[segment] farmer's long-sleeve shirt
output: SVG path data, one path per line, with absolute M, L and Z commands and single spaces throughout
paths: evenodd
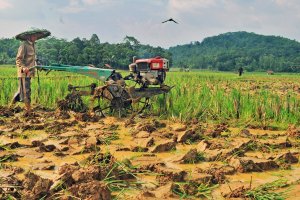
M 24 41 L 19 48 L 18 51 L 16 58 L 16 65 L 18 69 L 18 77 L 25 77 L 25 75 L 22 71 L 23 66 L 24 67 L 28 67 L 29 68 L 35 66 L 36 64 L 35 60 L 36 60 L 35 50 L 34 43 L 29 41 Z M 34 73 L 36 71 L 33 69 L 31 69 L 27 76 L 28 77 L 34 77 Z

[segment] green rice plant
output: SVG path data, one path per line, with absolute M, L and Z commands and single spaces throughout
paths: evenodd
M 134 172 L 133 174 L 131 167 L 130 169 L 126 163 L 116 161 L 107 174 L 103 181 L 107 186 L 109 190 L 113 193 L 117 193 L 117 195 L 113 199 L 117 199 L 121 198 L 124 193 L 131 190 L 135 190 L 139 189 L 139 186 L 144 183 L 142 182 L 136 181 L 136 176 Z M 113 171 L 118 171 L 118 176 L 123 176 L 123 175 L 127 176 L 129 175 L 135 178 L 135 179 L 129 180 L 117 179 L 119 178 L 112 174 Z
M 269 183 L 267 183 L 256 188 L 250 190 L 246 192 L 246 197 L 256 200 L 268 200 L 266 199 L 273 200 L 284 200 L 286 195 L 287 190 L 282 192 L 277 192 L 275 191 L 281 188 L 286 187 L 288 186 L 287 182 L 288 181 L 284 179 L 280 179 Z
M 179 196 L 181 200 L 182 199 L 189 198 L 189 199 L 194 198 L 193 196 L 188 194 L 185 188 L 186 184 L 187 185 L 189 184 L 185 182 L 181 183 L 183 182 L 175 182 L 173 188 L 172 187 L 172 192 Z
M 219 186 L 218 184 L 210 186 L 211 185 L 205 184 L 200 184 L 197 189 L 197 194 L 196 196 L 201 198 L 206 197 L 204 198 L 210 199 L 211 197 L 212 190 L 218 187 Z
M 102 138 L 100 138 L 100 142 L 107 145 L 111 144 L 112 141 L 120 139 L 118 133 L 116 132 L 112 132 L 112 133 L 107 136 L 106 136 Z
M 174 182 L 172 188 L 172 192 L 180 196 L 180 199 L 187 199 L 185 198 L 192 199 L 201 199 L 205 198 L 207 199 L 211 199 L 211 194 L 213 190 L 214 189 L 218 187 L 219 185 L 215 184 L 217 185 L 204 184 L 204 183 L 199 184 L 192 182 Z
M 178 119 L 182 121 L 188 121 L 195 118 L 201 121 L 233 121 L 240 124 L 243 122 L 256 122 L 265 127 L 274 124 L 286 128 L 288 124 L 300 124 L 300 101 L 299 94 L 291 88 L 284 91 L 280 88 L 280 83 L 288 84 L 300 82 L 300 77 L 286 74 L 271 77 L 261 73 L 246 74 L 241 78 L 232 73 L 204 71 L 198 71 L 189 73 L 169 72 L 166 80 L 166 84 L 174 87 L 168 94 L 155 96 L 151 100 L 151 113 L 166 118 Z M 101 86 L 103 83 L 91 78 L 85 76 L 64 72 L 52 72 L 48 75 L 42 72 L 40 74 L 40 93 L 38 93 L 39 84 L 36 78 L 32 80 L 32 102 L 38 104 L 52 108 L 57 107 L 56 102 L 64 98 L 68 93 L 68 84 L 77 85 L 89 85 L 94 82 Z M 18 86 L 18 82 L 16 76 L 16 68 L 6 66 L 1 68 L 0 83 L 0 105 L 8 105 Z M 85 103 L 89 104 L 89 98 L 83 98 Z M 133 85 L 134 83 L 128 81 L 128 85 Z M 279 86 L 273 86 L 277 81 Z M 122 72 L 124 76 L 128 72 Z
M 187 160 L 187 163 L 192 164 L 198 163 L 202 161 L 205 161 L 205 153 L 203 152 L 197 152 L 195 159 L 189 160 Z

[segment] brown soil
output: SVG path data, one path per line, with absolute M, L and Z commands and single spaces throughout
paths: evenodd
M 136 117 L 130 120 L 111 117 L 100 118 L 85 112 L 80 113 L 68 112 L 66 108 L 59 112 L 37 107 L 32 116 L 23 116 L 20 108 L 12 109 L 0 106 L 0 199 L 7 199 L 10 195 L 18 199 L 70 199 L 74 197 L 84 199 L 112 199 L 117 196 L 121 199 L 179 199 L 182 194 L 196 198 L 204 198 L 203 194 L 198 191 L 199 187 L 212 188 L 208 193 L 213 199 L 234 198 L 244 198 L 251 179 L 252 188 L 279 179 L 278 174 L 283 178 L 290 180 L 290 185 L 297 185 L 300 179 L 299 150 L 299 128 L 291 125 L 287 131 L 274 131 L 255 129 L 241 129 L 233 128 L 226 124 L 212 124 L 204 123 L 194 120 L 188 123 L 173 122 L 152 117 L 142 118 Z M 291 190 L 292 195 L 300 195 L 299 191 Z

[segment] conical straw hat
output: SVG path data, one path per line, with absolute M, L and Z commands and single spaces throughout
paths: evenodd
M 50 36 L 51 34 L 48 30 L 44 29 L 31 29 L 33 30 L 29 30 L 21 33 L 17 35 L 16 34 L 16 39 L 24 41 L 24 40 L 28 40 L 30 36 L 35 35 L 36 35 L 38 41 L 38 39 L 40 39 Z

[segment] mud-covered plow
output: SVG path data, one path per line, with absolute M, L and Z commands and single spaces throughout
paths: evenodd
M 58 107 L 62 110 L 72 110 L 78 112 L 84 112 L 89 110 L 104 117 L 107 114 L 115 114 L 120 117 L 130 113 L 140 113 L 150 107 L 150 98 L 157 95 L 168 93 L 172 87 L 165 85 L 164 82 L 166 77 L 166 73 L 169 68 L 168 60 L 158 57 L 154 58 L 146 59 L 133 59 L 133 63 L 129 65 L 130 74 L 124 77 L 113 69 L 106 69 L 89 66 L 52 65 L 48 66 L 36 66 L 37 70 L 56 71 L 63 71 L 82 74 L 105 82 L 103 86 L 98 86 L 94 83 L 87 86 L 77 86 L 69 85 L 68 89 L 70 92 L 65 99 L 58 102 Z M 89 106 L 86 106 L 82 101 L 81 96 L 91 96 L 91 101 Z M 135 82 L 135 86 L 128 86 L 125 81 L 131 81 Z M 98 104 L 95 106 L 95 101 Z

